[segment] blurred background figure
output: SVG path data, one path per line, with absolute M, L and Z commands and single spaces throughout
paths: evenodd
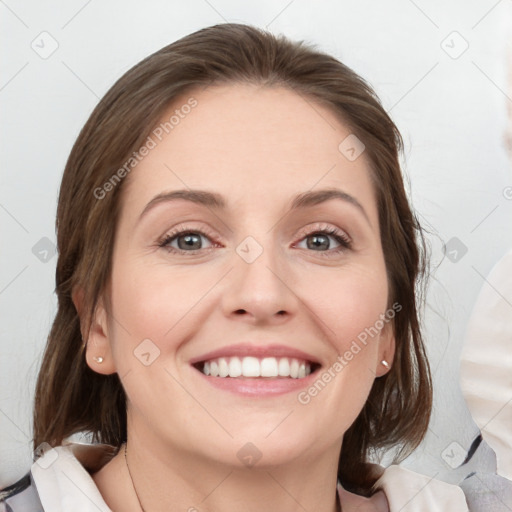
M 512 510 L 512 249 L 494 265 L 485 280 L 473 309 L 468 325 L 464 346 L 461 356 L 460 379 L 461 389 L 474 420 L 480 429 L 483 442 L 476 442 L 474 454 L 487 448 L 486 444 L 494 451 L 496 474 L 477 471 L 469 474 L 461 484 L 465 492 L 471 511 L 502 511 Z M 508 88 L 504 97 L 508 116 L 507 131 L 504 136 L 504 141 L 512 163 L 512 41 L 510 41 L 507 61 L 508 71 Z M 502 190 L 505 199 L 512 200 L 512 178 L 511 185 Z M 510 235 L 510 246 L 512 247 L 512 225 Z

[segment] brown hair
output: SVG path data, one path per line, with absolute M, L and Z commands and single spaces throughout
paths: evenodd
M 380 103 L 374 91 L 362 78 L 336 59 L 300 42 L 294 42 L 247 25 L 227 23 L 202 29 L 163 48 L 134 66 L 113 85 L 93 111 L 74 144 L 65 168 L 59 196 L 56 226 L 59 257 L 56 274 L 57 312 L 48 340 L 37 383 L 34 413 L 34 448 L 45 442 L 55 446 L 71 434 L 83 431 L 91 432 L 95 440 L 119 447 L 126 439 L 126 399 L 118 375 L 103 376 L 90 370 L 85 361 L 83 345 L 97 301 L 104 295 L 110 277 L 114 236 L 119 212 L 122 182 L 100 200 L 95 194 L 144 142 L 164 112 L 177 97 L 196 88 L 219 83 L 254 83 L 266 86 L 283 86 L 324 105 L 336 114 L 364 144 L 377 194 L 381 238 L 389 282 L 389 304 L 398 303 L 403 307 L 393 320 L 397 351 L 391 369 L 386 375 L 376 379 L 363 409 L 344 436 L 338 473 L 344 488 L 366 495 L 372 494 L 375 480 L 366 465 L 373 451 L 398 446 L 396 462 L 417 447 L 427 431 L 432 403 L 431 376 L 419 327 L 417 287 L 425 273 L 424 242 L 420 226 L 408 203 L 399 162 L 403 144 L 399 131 Z M 83 291 L 81 320 L 72 301 L 72 291 Z

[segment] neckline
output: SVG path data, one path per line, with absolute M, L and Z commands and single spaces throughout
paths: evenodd
M 120 448 L 108 444 L 96 443 L 82 443 L 67 441 L 63 441 L 62 448 L 68 449 L 87 474 L 93 483 L 92 474 L 98 471 L 104 466 L 118 453 Z M 373 512 L 389 512 L 389 505 L 385 494 L 383 490 L 379 489 L 368 498 L 348 491 L 342 486 L 341 482 L 337 479 L 336 487 L 337 507 L 337 512 L 363 512 L 366 510 Z M 376 464 L 369 464 L 369 470 L 375 471 L 378 478 L 374 487 L 379 487 L 379 483 L 384 475 L 385 468 Z

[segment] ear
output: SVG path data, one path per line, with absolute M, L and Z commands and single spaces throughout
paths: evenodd
M 395 336 L 392 322 L 387 322 L 381 331 L 379 341 L 378 357 L 377 366 L 375 371 L 376 377 L 380 377 L 388 373 L 391 369 L 393 363 L 395 351 Z M 389 367 L 386 366 L 381 362 L 384 361 L 388 363 Z
M 84 339 L 85 347 L 85 354 L 87 365 L 95 372 L 106 375 L 113 374 L 116 370 L 112 355 L 111 342 L 109 337 L 108 322 L 108 315 L 104 305 L 102 296 L 98 301 L 92 316 L 91 324 L 88 330 L 87 339 Z M 78 288 L 72 292 L 72 299 L 79 316 L 82 324 L 83 318 L 83 302 L 84 294 L 83 289 Z M 82 337 L 84 334 L 84 329 L 82 328 Z

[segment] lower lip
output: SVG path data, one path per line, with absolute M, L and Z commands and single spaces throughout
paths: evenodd
M 216 377 L 208 376 L 199 370 L 193 367 L 193 370 L 214 387 L 240 395 L 257 397 L 264 396 L 277 396 L 292 392 L 297 392 L 302 389 L 311 385 L 317 377 L 318 369 L 307 376 L 303 378 L 276 378 L 262 377 L 258 378 L 242 377 L 233 378 L 229 377 Z

